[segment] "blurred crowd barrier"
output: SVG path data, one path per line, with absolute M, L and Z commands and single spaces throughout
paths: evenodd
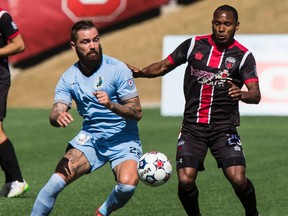
M 25 0 L 17 1 L 3 0 L 0 7 L 9 12 L 20 30 L 26 44 L 26 50 L 22 53 L 11 57 L 10 62 L 12 66 L 23 65 L 31 63 L 41 56 L 41 55 L 66 44 L 67 45 L 70 39 L 70 29 L 73 23 L 82 19 L 89 19 L 95 22 L 100 30 L 116 25 L 120 23 L 149 12 L 157 10 L 163 5 L 171 3 L 169 0 L 83 0 L 56 0 L 58 1 L 44 0 L 39 1 L 31 0 Z M 31 61 L 25 61 L 29 59 Z

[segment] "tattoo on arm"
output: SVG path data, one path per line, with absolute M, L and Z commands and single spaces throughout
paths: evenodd
M 125 101 L 124 104 L 113 103 L 113 104 L 110 108 L 111 111 L 124 118 L 127 118 L 139 121 L 142 117 L 142 108 L 138 97 L 134 97 L 136 98 L 132 98 Z
M 62 103 L 58 102 L 58 103 L 53 104 L 53 106 L 49 116 L 50 124 L 56 127 L 60 127 L 59 126 L 57 122 L 57 119 L 60 114 L 67 111 L 69 107 L 68 106 L 67 104 Z

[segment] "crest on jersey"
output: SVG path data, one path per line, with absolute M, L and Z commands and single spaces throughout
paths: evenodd
M 96 77 L 94 81 L 93 89 L 94 88 L 96 90 L 100 90 L 100 89 L 103 84 L 103 78 L 101 77 Z
M 128 80 L 127 79 L 127 83 L 131 90 L 134 89 L 135 85 L 134 84 L 134 79 L 132 78 Z
M 227 69 L 231 69 L 235 66 L 236 62 L 236 59 L 233 57 L 227 57 L 225 60 L 225 65 Z

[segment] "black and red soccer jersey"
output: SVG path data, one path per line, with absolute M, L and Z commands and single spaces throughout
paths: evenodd
M 19 34 L 19 31 L 17 27 L 13 21 L 9 13 L 6 11 L 0 8 L 0 48 L 1 48 L 7 45 L 8 41 L 15 37 Z M 8 57 L 0 57 L 0 82 L 4 84 L 10 85 L 10 75 L 8 61 Z
M 255 59 L 250 51 L 234 39 L 234 43 L 225 49 L 219 49 L 212 40 L 212 35 L 205 35 L 203 36 L 196 36 L 188 39 L 178 46 L 168 57 L 169 61 L 176 66 L 186 63 L 188 64 L 185 71 L 184 82 L 185 107 L 183 124 L 197 123 L 210 124 L 228 124 L 239 125 L 240 122 L 238 102 L 233 101 L 227 90 L 232 86 L 226 82 L 230 80 L 241 88 L 244 83 L 253 82 L 258 82 Z

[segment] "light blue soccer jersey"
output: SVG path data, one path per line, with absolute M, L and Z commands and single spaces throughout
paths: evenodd
M 92 93 L 98 90 L 105 91 L 108 95 L 111 101 L 119 104 L 128 99 L 138 96 L 132 73 L 124 63 L 114 58 L 104 55 L 103 56 L 103 60 L 101 65 L 94 74 L 88 77 L 82 74 L 77 63 L 76 63 L 66 71 L 62 75 L 55 89 L 55 94 L 54 103 L 61 102 L 71 106 L 73 99 L 76 103 L 78 112 L 83 118 L 83 125 L 82 130 L 92 134 L 97 139 L 108 139 L 110 138 L 115 139 L 129 136 L 129 139 L 139 139 L 137 121 L 123 118 L 109 110 L 99 103 L 97 99 Z

